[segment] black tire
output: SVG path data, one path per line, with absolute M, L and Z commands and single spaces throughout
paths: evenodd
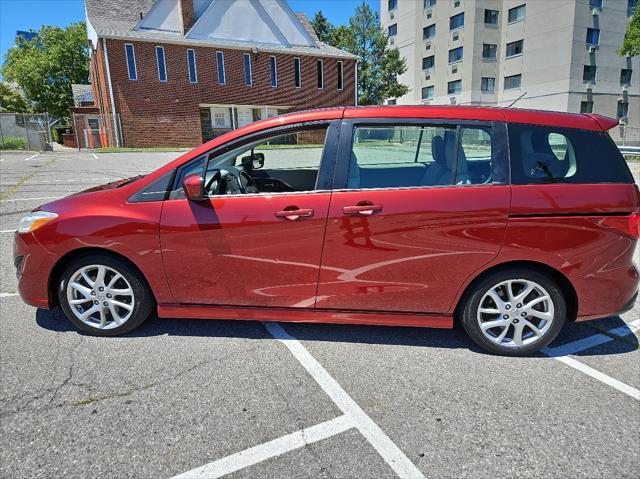
M 555 280 L 537 270 L 525 268 L 514 268 L 490 274 L 471 285 L 464 297 L 459 309 L 459 319 L 470 338 L 485 350 L 495 354 L 507 356 L 526 356 L 541 350 L 552 342 L 560 332 L 566 322 L 567 312 L 566 300 L 561 289 Z M 547 331 L 534 342 L 520 346 L 502 346 L 488 339 L 480 326 L 478 318 L 478 311 L 482 298 L 495 286 L 507 280 L 527 280 L 535 283 L 545 289 L 552 301 L 554 310 L 553 318 Z M 495 319 L 500 319 L 500 313 Z M 533 331 L 529 330 L 529 335 Z
M 67 318 L 79 329 L 92 335 L 105 337 L 121 335 L 133 330 L 142 324 L 151 314 L 155 308 L 155 300 L 145 280 L 139 272 L 127 262 L 117 257 L 106 254 L 95 253 L 81 256 L 73 260 L 66 265 L 59 278 L 57 291 L 59 303 Z M 67 298 L 67 286 L 72 276 L 80 269 L 90 265 L 103 265 L 115 270 L 123 276 L 131 287 L 135 299 L 132 312 L 128 319 L 121 325 L 107 329 L 100 329 L 86 324 L 75 315 Z

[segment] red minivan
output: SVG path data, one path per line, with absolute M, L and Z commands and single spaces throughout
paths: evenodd
M 41 309 L 60 306 L 78 329 L 107 337 L 131 331 L 156 311 L 159 317 L 343 323 L 450 328 L 457 319 L 474 341 L 493 353 L 518 356 L 544 348 L 557 336 L 566 321 L 580 321 L 617 314 L 632 308 L 638 291 L 638 271 L 631 260 L 639 237 L 640 195 L 628 167 L 607 132 L 617 121 L 596 115 L 476 107 L 398 106 L 330 109 L 296 113 L 258 122 L 220 136 L 148 175 L 104 185 L 41 206 L 23 219 L 15 236 L 15 261 L 22 300 Z

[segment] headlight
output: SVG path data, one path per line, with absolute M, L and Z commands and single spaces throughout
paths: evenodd
M 38 211 L 30 213 L 26 216 L 20 221 L 18 229 L 18 233 L 23 234 L 32 232 L 50 221 L 56 219 L 59 215 L 55 213 L 43 211 Z

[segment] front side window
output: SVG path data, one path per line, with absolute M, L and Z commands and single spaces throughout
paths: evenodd
M 219 51 L 216 54 L 217 76 L 218 83 L 223 86 L 226 82 L 226 79 L 224 59 L 224 53 Z
M 491 77 L 482 77 L 481 80 L 481 91 L 484 92 L 494 92 L 495 88 L 495 78 Z
M 584 82 L 588 82 L 595 83 L 596 79 L 597 67 L 592 65 L 585 65 L 583 69 L 583 80 Z
M 460 80 L 457 80 L 449 82 L 448 83 L 447 93 L 450 95 L 456 94 L 460 94 L 462 89 L 462 81 Z
M 463 57 L 463 47 L 459 47 L 454 49 L 449 50 L 449 53 L 448 60 L 450 64 L 462 61 Z
M 488 25 L 497 25 L 498 23 L 498 18 L 499 12 L 496 10 L 485 9 L 484 12 L 484 23 Z
M 189 81 L 193 84 L 197 83 L 197 74 L 196 59 L 195 50 L 191 49 L 188 49 L 187 52 L 188 61 L 188 65 Z
M 422 63 L 422 69 L 424 70 L 428 70 L 434 68 L 435 64 L 435 56 L 433 55 L 428 57 L 423 58 Z
M 391 37 L 396 36 L 397 34 L 397 24 L 393 24 L 388 27 L 388 36 Z
M 422 94 L 422 99 L 424 100 L 428 100 L 433 99 L 434 95 L 434 86 L 426 86 L 428 87 L 423 87 L 421 92 Z
M 353 132 L 351 159 L 349 166 L 348 188 L 353 189 L 423 187 L 482 184 L 490 182 L 491 174 L 491 128 L 460 126 L 458 134 L 456 126 L 410 125 L 395 125 L 393 126 L 357 126 Z
M 301 88 L 301 63 L 299 58 L 294 58 L 294 83 L 296 88 Z
M 623 85 L 629 85 L 631 84 L 632 74 L 632 70 L 630 69 L 621 69 L 620 80 L 620 84 Z
M 162 82 L 167 82 L 167 76 L 164 47 L 156 47 L 156 52 L 157 66 L 159 81 Z
M 506 76 L 504 80 L 504 89 L 507 90 L 512 89 L 516 89 L 521 87 L 521 74 L 517 74 L 519 75 Z
M 524 20 L 525 16 L 526 7 L 525 5 L 521 5 L 516 7 L 515 7 L 508 10 L 508 23 L 512 23 Z
M 519 41 L 512 42 L 507 44 L 506 49 L 506 56 L 507 58 L 515 56 L 520 55 L 523 53 L 523 40 L 517 40 Z
M 243 54 L 244 69 L 244 73 L 245 85 L 250 86 L 252 85 L 252 74 L 251 55 L 247 53 Z
M 625 162 L 617 148 L 606 133 L 601 132 L 521 124 L 508 125 L 511 163 L 512 184 L 566 183 L 632 183 L 633 179 Z
M 458 14 L 451 17 L 450 18 L 450 30 L 452 30 L 460 28 L 464 26 L 464 12 Z
M 586 41 L 586 43 L 594 45 L 598 45 L 599 44 L 599 40 L 600 30 L 595 28 L 587 28 Z
M 436 25 L 434 24 L 427 27 L 423 28 L 423 38 L 424 40 L 428 40 L 434 38 L 436 34 Z
M 129 80 L 137 80 L 137 70 L 136 63 L 135 52 L 133 44 L 125 44 L 125 50 Z
M 487 59 L 495 59 L 497 56 L 497 45 L 493 44 L 483 44 L 482 58 Z
M 272 87 L 277 87 L 277 81 L 278 83 L 277 74 L 277 66 L 276 57 L 272 56 L 269 57 L 270 77 L 270 83 Z

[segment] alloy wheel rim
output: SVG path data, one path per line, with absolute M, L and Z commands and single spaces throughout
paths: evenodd
M 513 279 L 500 282 L 492 287 L 485 293 L 480 302 L 477 313 L 477 320 L 483 334 L 489 341 L 502 347 L 513 348 L 519 348 L 538 342 L 550 329 L 554 319 L 555 311 L 553 300 L 547 291 L 540 285 L 532 281 L 524 279 Z
M 67 299 L 70 309 L 77 318 L 85 324 L 93 328 L 104 330 L 112 329 L 121 326 L 129 320 L 133 312 L 135 304 L 135 298 L 132 287 L 125 277 L 115 269 L 105 265 L 94 264 L 82 267 L 72 274 L 66 289 Z

